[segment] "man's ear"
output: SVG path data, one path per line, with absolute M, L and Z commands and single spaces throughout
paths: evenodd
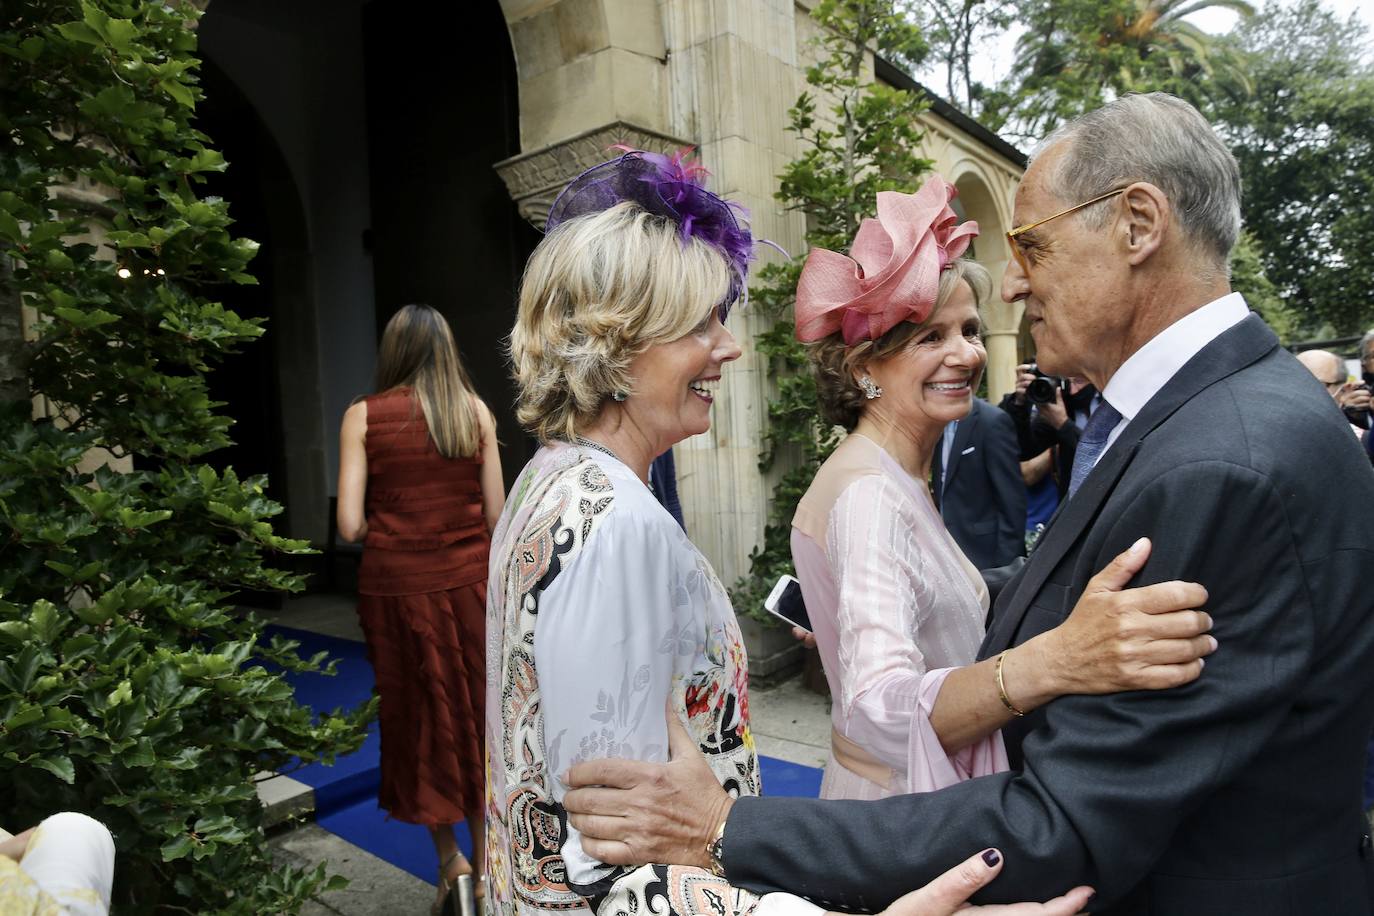
M 1162 245 L 1173 217 L 1171 205 L 1166 195 L 1156 186 L 1147 182 L 1136 182 L 1127 187 L 1123 194 L 1125 213 L 1123 239 L 1128 261 L 1133 266 L 1139 266 L 1149 259 Z

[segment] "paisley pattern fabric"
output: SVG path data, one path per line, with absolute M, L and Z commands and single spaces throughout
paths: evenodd
M 746 654 L 726 592 L 705 559 L 633 472 L 609 456 L 562 444 L 542 448 L 519 475 L 494 536 L 487 605 L 487 817 L 488 905 L 495 916 L 590 909 L 602 914 L 752 914 L 761 899 L 699 869 L 662 866 L 612 867 L 587 856 L 560 803 L 564 790 L 556 776 L 578 761 L 614 756 L 663 761 L 667 756 L 667 707 L 674 712 L 697 742 L 723 786 L 734 795 L 759 793 L 759 772 L 748 718 Z

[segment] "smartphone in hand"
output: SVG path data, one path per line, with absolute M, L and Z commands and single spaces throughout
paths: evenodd
M 764 607 L 769 612 L 793 625 L 811 632 L 812 626 L 803 599 L 800 585 L 797 579 L 790 575 L 784 575 L 779 578 L 766 600 Z

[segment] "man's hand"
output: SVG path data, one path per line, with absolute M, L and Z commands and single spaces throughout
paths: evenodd
M 1218 641 L 1207 633 L 1213 625 L 1210 615 L 1198 609 L 1208 600 L 1207 590 L 1197 583 L 1170 581 L 1132 588 L 1126 586 L 1145 565 L 1151 550 L 1150 540 L 1141 538 L 1090 580 L 1068 618 L 1061 625 L 1008 652 L 1004 662 L 1009 692 L 1036 706 L 1065 694 L 1101 694 L 1130 690 L 1171 688 L 1190 682 L 1203 672 L 1203 657 L 1216 650 Z
M 563 780 L 571 789 L 563 799 L 571 823 L 582 835 L 582 847 L 587 854 L 604 863 L 622 865 L 657 863 L 710 868 L 707 846 L 726 817 L 733 800 L 725 793 L 696 745 L 681 724 L 674 709 L 667 710 L 670 762 L 662 764 L 612 758 L 582 763 L 571 768 Z
M 1026 391 L 1029 384 L 1036 376 L 1030 364 L 1017 365 L 1016 371 L 1017 375 L 1014 392 L 1014 400 L 1018 405 L 1026 403 Z
M 900 898 L 884 911 L 880 916 L 951 916 L 956 913 L 983 916 L 1071 916 L 1080 912 L 1092 896 L 1092 889 L 1085 886 L 1075 888 L 1064 895 L 1044 903 L 1023 903 L 1010 905 L 971 906 L 966 903 L 971 895 L 994 879 L 1002 868 L 1001 855 L 996 849 L 989 849 L 974 856 L 940 876 L 924 887 Z
M 1372 399 L 1368 386 L 1358 382 L 1347 382 L 1336 396 L 1337 403 L 1344 409 L 1369 411 L 1371 407 Z
M 799 626 L 793 626 L 791 631 L 794 639 L 803 643 L 807 648 L 814 649 L 817 645 L 815 637 L 813 633 Z
M 1057 387 L 1055 391 L 1055 397 L 1053 402 L 1037 405 L 1039 416 L 1057 430 L 1062 428 L 1069 419 L 1068 411 L 1063 401 L 1063 394 L 1062 389 Z

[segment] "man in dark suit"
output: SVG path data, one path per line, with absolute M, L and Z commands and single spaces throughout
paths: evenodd
M 1024 553 L 1026 510 L 1026 494 L 1018 464 L 1019 449 L 1014 421 L 1008 414 L 975 397 L 969 416 L 950 425 L 945 434 L 946 440 L 935 451 L 932 475 L 936 500 L 948 531 L 970 561 L 979 569 L 1008 565 Z
M 755 890 L 787 889 L 846 908 L 878 910 L 979 845 L 1001 848 L 1006 868 L 978 901 L 1041 899 L 1078 882 L 1096 887 L 1092 913 L 1209 916 L 1366 916 L 1374 912 L 1374 849 L 1359 805 L 1363 751 L 1374 721 L 1374 598 L 1365 584 L 1374 556 L 1374 479 L 1337 405 L 1229 288 L 1227 261 L 1239 229 L 1239 174 L 1234 160 L 1195 109 L 1172 96 L 1126 96 L 1067 125 L 1047 140 L 1018 188 L 1003 299 L 1024 302 L 1043 371 L 1089 378 L 1104 398 L 1079 442 L 1069 499 L 1000 598 L 980 655 L 994 658 L 1060 622 L 1101 565 L 1144 535 L 1154 547 L 1135 584 L 1177 579 L 1202 583 L 1219 645 L 1200 678 L 1175 690 L 1063 697 L 1003 729 L 1013 769 L 936 792 L 867 802 L 743 798 L 733 802 L 711 788 L 690 756 L 665 766 L 611 761 L 585 764 L 570 780 L 635 789 L 594 789 L 566 800 L 585 847 L 603 858 L 716 865 L 732 883 Z M 1016 685 L 1000 694 L 1014 707 Z

